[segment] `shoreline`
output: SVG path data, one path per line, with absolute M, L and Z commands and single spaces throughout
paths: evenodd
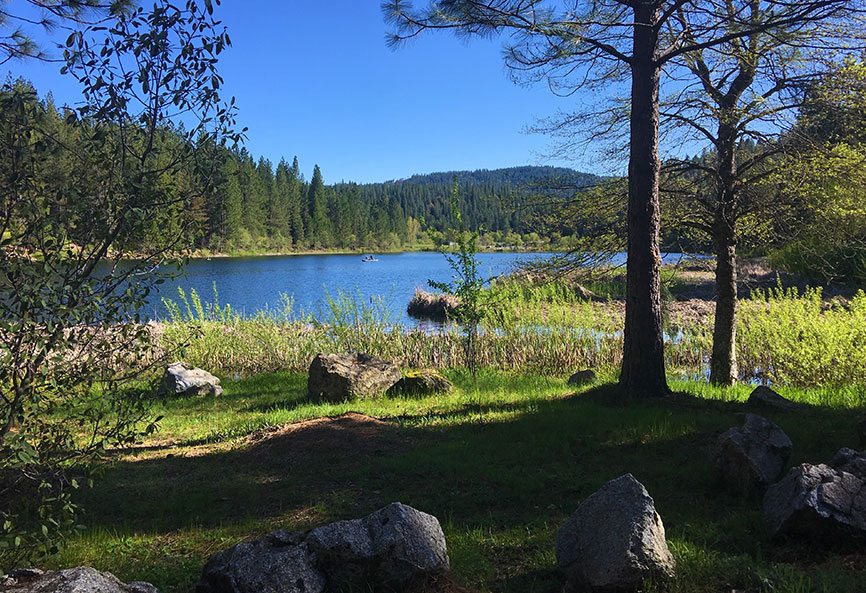
M 188 257 L 192 259 L 201 260 L 214 259 L 286 257 L 291 256 L 336 255 L 361 255 L 365 254 L 380 255 L 394 255 L 406 253 L 444 253 L 437 248 L 426 248 L 414 249 L 378 250 L 312 250 L 277 252 L 223 253 L 215 253 L 195 252 Z M 559 253 L 554 250 L 548 249 L 528 249 L 516 250 L 494 249 L 479 249 L 478 253 L 488 254 L 492 253 L 515 254 L 536 254 Z

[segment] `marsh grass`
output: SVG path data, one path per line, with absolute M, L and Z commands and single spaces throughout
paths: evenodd
M 246 317 L 217 302 L 204 304 L 195 292 L 165 306 L 172 313 L 161 338 L 164 346 L 189 362 L 228 376 L 246 377 L 265 372 L 304 372 L 316 353 L 328 351 L 361 351 L 396 361 L 404 367 L 466 368 L 465 338 L 458 326 L 447 323 L 435 331 L 401 326 L 392 319 L 383 303 L 345 294 L 328 295 L 327 307 L 315 316 L 294 310 L 292 300 L 284 296 L 282 306 Z M 803 291 L 779 288 L 758 292 L 741 302 L 738 324 L 738 359 L 743 382 L 798 387 L 824 387 L 828 397 L 838 398 L 840 390 L 858 401 L 865 396 L 857 387 L 866 385 L 866 296 L 861 291 L 848 302 L 827 302 L 816 288 Z M 562 282 L 531 286 L 510 282 L 494 285 L 485 301 L 489 304 L 477 340 L 478 366 L 499 370 L 560 374 L 589 367 L 612 375 L 619 366 L 622 348 L 623 303 L 582 299 L 578 290 Z M 670 301 L 665 321 L 667 366 L 673 378 L 706 381 L 712 333 L 712 306 L 692 309 Z
M 268 374 L 240 380 L 225 379 L 225 396 L 181 398 L 164 401 L 159 412 L 165 416 L 160 433 L 142 447 L 122 453 L 83 500 L 90 528 L 55 561 L 56 565 L 90 564 L 127 580 L 151 580 L 165 593 L 190 592 L 208 556 L 241 540 L 280 528 L 306 529 L 327 521 L 361 516 L 396 499 L 434 514 L 443 523 L 456 580 L 474 591 L 557 593 L 563 584 L 554 568 L 553 534 L 579 503 L 606 481 L 630 471 L 648 487 L 664 522 L 679 569 L 677 580 L 652 590 L 697 593 L 737 590 L 785 593 L 808 591 L 860 593 L 866 589 L 866 557 L 766 541 L 757 500 L 743 500 L 724 492 L 716 482 L 707 457 L 719 432 L 742 421 L 746 388 L 724 389 L 682 382 L 673 385 L 688 396 L 656 401 L 619 402 L 609 386 L 599 385 L 574 392 L 561 376 L 482 370 L 474 383 L 466 371 L 447 371 L 457 388 L 450 395 L 421 398 L 387 398 L 324 406 L 304 400 L 305 376 L 293 373 Z M 823 405 L 801 413 L 770 413 L 796 443 L 792 463 L 825 461 L 840 447 L 855 445 L 856 411 Z M 348 412 L 359 412 L 385 421 L 355 447 L 351 431 L 338 433 L 331 445 L 319 435 L 309 441 L 286 439 L 279 445 L 247 437 L 290 422 Z M 801 389 L 783 389 L 783 395 L 802 402 L 825 400 L 825 394 Z

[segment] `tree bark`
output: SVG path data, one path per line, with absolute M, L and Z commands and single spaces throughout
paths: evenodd
M 629 192 L 627 217 L 628 239 L 626 306 L 623 358 L 619 385 L 631 396 L 660 396 L 669 393 L 665 375 L 660 280 L 659 232 L 660 228 L 659 185 L 660 165 L 658 132 L 659 122 L 659 79 L 661 67 L 656 59 L 659 11 L 658 3 L 636 3 L 633 47 L 630 128 Z
M 737 380 L 736 339 L 737 283 L 736 258 L 736 239 L 737 197 L 735 184 L 737 172 L 736 161 L 736 131 L 731 123 L 724 121 L 719 125 L 717 146 L 719 162 L 719 185 L 716 208 L 713 223 L 713 242 L 717 262 L 715 274 L 716 302 L 712 352 L 710 364 L 710 382 L 719 385 L 730 385 Z

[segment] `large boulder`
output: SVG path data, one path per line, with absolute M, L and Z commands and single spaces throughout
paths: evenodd
M 196 588 L 196 593 L 322 593 L 326 586 L 325 575 L 317 569 L 314 557 L 305 543 L 303 534 L 283 531 L 277 531 L 255 541 L 241 543 L 218 553 L 209 560 L 204 568 L 202 577 Z
M 758 415 L 747 414 L 743 426 L 730 428 L 720 436 L 715 445 L 713 457 L 714 463 L 722 479 L 730 489 L 744 496 L 749 496 L 754 493 L 761 492 L 781 476 L 790 457 L 793 445 L 789 437 L 777 425 Z
M 311 399 L 332 402 L 338 402 L 346 400 L 371 398 L 383 394 L 402 378 L 400 370 L 394 363 L 361 353 L 353 354 L 318 354 L 310 365 L 308 379 L 308 394 Z
M 866 480 L 855 475 L 823 464 L 817 465 L 803 464 L 791 469 L 781 481 L 769 487 L 764 497 L 763 508 L 764 519 L 769 533 L 772 537 L 800 537 L 810 542 L 836 546 L 862 542 L 866 537 Z
M 165 394 L 190 395 L 211 395 L 216 396 L 221 395 L 223 391 L 220 383 L 220 379 L 208 372 L 183 362 L 175 362 L 168 366 L 162 381 L 161 392 Z
M 446 572 L 449 568 L 449 560 L 444 535 L 436 517 L 399 503 L 393 503 L 367 516 L 366 520 L 377 559 L 376 566 L 376 582 L 389 587 L 403 588 L 415 582 Z
M 158 593 L 157 589 L 151 584 L 141 582 L 123 583 L 110 573 L 98 571 L 89 567 L 80 567 L 65 570 L 44 572 L 36 569 L 29 569 L 14 571 L 0 580 L 0 591 L 11 593 Z
M 769 387 L 762 385 L 755 388 L 749 396 L 747 403 L 752 406 L 761 408 L 791 411 L 802 409 L 802 405 L 787 399 Z
M 570 590 L 637 591 L 647 579 L 662 579 L 674 576 L 675 562 L 668 548 L 662 521 L 654 506 L 654 502 L 642 484 L 629 473 L 609 482 L 581 503 L 575 512 L 556 534 L 556 554 L 558 566 L 565 572 Z
M 866 481 L 866 452 L 859 452 L 849 448 L 843 448 L 838 451 L 830 461 L 828 465 L 834 469 L 852 474 L 865 481 Z
M 438 371 L 432 369 L 410 370 L 393 386 L 388 391 L 389 395 L 404 395 L 423 396 L 450 392 L 453 388 L 453 383 Z
M 259 540 L 239 544 L 214 556 L 206 565 L 196 593 L 319 593 L 343 590 L 403 590 L 428 578 L 443 574 L 450 568 L 443 532 L 437 518 L 400 503 L 393 503 L 364 518 L 337 522 L 316 528 L 307 533 L 275 532 Z
M 586 369 L 578 371 L 571 375 L 568 381 L 568 386 L 582 386 L 596 382 L 596 375 L 594 371 L 590 369 Z

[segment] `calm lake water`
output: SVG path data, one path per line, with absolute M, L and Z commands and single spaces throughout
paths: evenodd
M 292 297 L 294 313 L 305 312 L 320 318 L 327 308 L 327 295 L 335 296 L 341 292 L 366 301 L 379 297 L 390 312 L 392 320 L 408 325 L 417 324 L 406 313 L 406 307 L 416 288 L 428 289 L 428 280 L 451 282 L 452 273 L 444 256 L 437 252 L 411 252 L 405 253 L 376 255 L 377 262 L 363 263 L 361 255 L 307 255 L 201 259 L 191 260 L 185 268 L 183 276 L 162 285 L 158 294 L 152 296 L 146 314 L 151 318 L 162 319 L 168 314 L 162 303 L 162 296 L 177 300 L 179 286 L 188 293 L 194 288 L 205 302 L 213 302 L 215 285 L 221 305 L 230 304 L 237 312 L 248 315 L 267 308 L 280 308 L 282 294 Z M 553 255 L 542 253 L 479 253 L 480 273 L 487 278 L 508 273 L 521 264 Z M 677 261 L 682 254 L 665 254 L 664 261 Z

